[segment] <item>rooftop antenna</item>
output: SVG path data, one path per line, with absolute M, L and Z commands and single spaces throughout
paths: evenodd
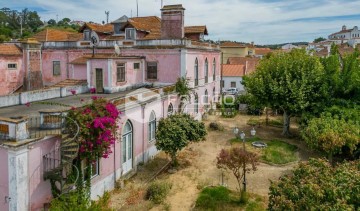
M 109 21 L 109 11 L 105 11 L 105 13 L 107 17 L 107 25 Z
M 136 0 L 137 8 L 137 18 L 138 16 L 138 0 Z

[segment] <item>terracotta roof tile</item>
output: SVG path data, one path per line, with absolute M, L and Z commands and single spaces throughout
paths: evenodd
M 272 50 L 269 48 L 255 48 L 255 55 L 265 55 L 271 52 Z
M 78 41 L 82 39 L 83 37 L 82 33 L 72 32 L 56 29 L 46 29 L 34 35 L 33 38 L 34 38 L 41 42 L 47 42 L 66 41 Z
M 161 37 L 161 20 L 159 17 L 153 16 L 149 16 L 145 17 L 141 17 L 129 18 L 128 23 L 132 26 L 137 30 L 147 32 L 147 35 L 142 39 L 160 39 Z
M 87 81 L 85 80 L 68 79 L 67 79 L 65 80 L 64 80 L 56 84 L 51 86 L 52 87 L 66 87 L 70 86 L 85 85 L 87 84 Z
M 245 66 L 246 70 L 245 69 L 246 74 L 248 74 L 255 71 L 258 64 L 260 60 L 259 58 L 243 57 L 229 57 L 227 62 L 228 64 L 237 65 L 241 65 Z
M 13 44 L 0 44 L 0 55 L 17 56 L 18 56 L 22 55 L 22 51 L 17 45 Z
M 248 47 L 244 44 L 233 42 L 222 42 L 220 45 L 220 47 L 236 47 L 245 48 Z
M 109 23 L 110 24 L 101 25 L 103 24 L 91 23 L 85 23 L 80 29 L 79 31 L 82 32 L 84 31 L 84 29 L 88 28 L 93 31 L 100 33 L 106 34 L 109 33 L 113 33 L 113 25 Z
M 86 64 L 87 60 L 89 57 L 83 56 L 81 57 L 79 57 L 71 61 L 69 64 Z
M 236 77 L 240 77 L 244 76 L 244 65 L 239 65 L 227 64 L 223 64 L 222 67 L 222 76 L 229 77 L 235 76 Z
M 206 26 L 185 26 L 184 28 L 185 34 L 196 33 L 205 33 L 203 34 L 208 35 L 208 32 Z
M 345 29 L 347 30 L 342 30 L 338 32 L 334 33 L 328 36 L 331 36 L 344 33 L 350 32 L 353 30 L 351 29 Z

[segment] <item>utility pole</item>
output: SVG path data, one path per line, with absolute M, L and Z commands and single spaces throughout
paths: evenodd
M 163 7 L 163 0 L 161 0 L 161 10 Z
M 139 17 L 138 14 L 138 0 L 136 0 L 137 8 L 137 17 Z
M 22 36 L 23 32 L 22 34 L 23 30 L 22 26 L 23 18 L 21 14 L 20 17 L 20 25 L 21 27 L 20 34 L 22 38 Z
M 109 21 L 109 11 L 105 11 L 105 13 L 107 17 L 107 23 L 106 21 L 107 25 Z

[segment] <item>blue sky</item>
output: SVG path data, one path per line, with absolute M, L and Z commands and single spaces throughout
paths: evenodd
M 315 38 L 320 36 L 327 37 L 327 35 L 340 30 L 342 25 L 346 25 L 350 28 L 360 24 L 360 0 L 247 0 L 163 0 L 164 4 L 182 4 L 186 8 L 185 15 L 185 25 L 207 25 L 209 33 L 208 39 L 219 40 L 232 40 L 248 42 L 254 41 L 259 44 L 269 44 L 302 41 L 311 41 Z M 0 0 L 0 8 L 5 7 L 19 10 L 26 8 L 38 11 L 43 20 L 69 18 L 73 20 L 78 20 L 100 22 L 106 19 L 105 11 L 110 11 L 109 20 L 115 20 L 123 15 L 132 16 L 136 16 L 136 0 L 17 0 Z M 161 0 L 138 0 L 139 4 L 139 16 L 160 15 Z

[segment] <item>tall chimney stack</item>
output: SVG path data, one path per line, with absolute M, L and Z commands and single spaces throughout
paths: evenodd
M 165 5 L 161 10 L 161 39 L 180 39 L 184 38 L 184 12 L 185 8 L 180 4 L 176 5 Z

